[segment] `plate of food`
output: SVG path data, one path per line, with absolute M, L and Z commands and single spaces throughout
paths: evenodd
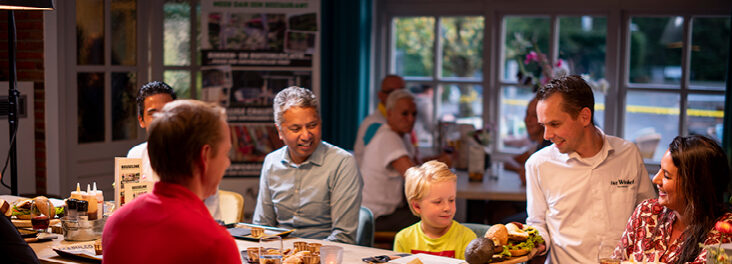
M 94 243 L 84 243 L 80 244 L 66 246 L 62 247 L 54 247 L 53 250 L 60 256 L 70 258 L 89 260 L 101 262 L 102 260 L 102 254 L 97 254 Z
M 286 237 L 295 230 L 281 228 L 258 225 L 252 224 L 242 223 L 238 223 L 227 229 L 234 238 L 247 240 L 254 241 L 258 241 L 260 237 L 267 236 L 275 236 Z
M 9 211 L 11 216 L 11 220 L 14 225 L 19 228 L 28 228 L 32 227 L 31 214 L 31 205 L 35 200 L 37 204 L 49 204 L 54 207 L 50 210 L 54 212 L 54 216 L 49 220 L 49 225 L 55 225 L 61 222 L 58 217 L 63 216 L 64 212 L 62 206 L 56 206 L 57 202 L 56 199 L 49 199 L 43 196 L 38 196 L 32 199 L 19 199 L 14 202 L 11 207 Z M 47 211 L 50 209 L 44 208 L 43 211 Z
M 498 224 L 493 226 L 485 233 L 484 237 L 475 239 L 469 243 L 466 249 L 465 254 L 467 262 L 472 263 L 488 263 L 509 264 L 525 262 L 531 259 L 538 251 L 538 246 L 545 242 L 534 227 L 515 222 L 506 225 Z

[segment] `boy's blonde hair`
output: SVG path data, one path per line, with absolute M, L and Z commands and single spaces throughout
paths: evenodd
M 457 176 L 451 172 L 449 168 L 445 163 L 433 160 L 425 163 L 418 167 L 417 166 L 409 168 L 405 173 L 405 195 L 410 209 L 415 216 L 419 216 L 412 206 L 411 202 L 421 200 L 434 183 L 451 181 L 453 182 L 457 182 Z

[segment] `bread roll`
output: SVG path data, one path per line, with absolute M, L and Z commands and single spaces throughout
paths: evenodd
M 497 224 L 492 226 L 491 226 L 487 232 L 485 233 L 484 237 L 493 240 L 494 245 L 497 247 L 501 247 L 508 244 L 508 231 L 506 227 L 502 224 Z
M 6 201 L 2 199 L 0 199 L 0 214 L 7 216 L 5 217 L 10 217 L 12 213 L 12 211 L 10 208 L 10 204 Z
M 37 209 L 43 214 L 48 214 L 49 218 L 52 219 L 55 217 L 56 210 L 52 203 L 49 201 L 47 197 L 43 196 L 39 196 L 34 198 L 34 201 Z
M 508 232 L 508 237 L 510 240 L 517 241 L 525 241 L 528 239 L 529 235 L 528 233 L 516 225 L 512 223 L 510 223 L 505 226 Z

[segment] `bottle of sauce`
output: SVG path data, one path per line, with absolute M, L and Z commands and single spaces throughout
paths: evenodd
M 95 182 L 94 181 L 93 186 L 93 191 L 96 197 L 97 205 L 97 219 L 99 219 L 103 218 L 104 214 L 104 199 L 102 190 L 98 190 Z
M 98 207 L 96 199 L 96 195 L 94 191 L 92 193 L 91 188 L 88 184 L 86 193 L 83 195 L 83 199 L 88 202 L 88 219 L 91 220 L 96 220 L 97 218 Z

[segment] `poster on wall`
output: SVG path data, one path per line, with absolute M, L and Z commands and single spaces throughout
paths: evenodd
M 278 136 L 274 121 L 273 101 L 276 94 L 283 89 L 292 86 L 299 86 L 313 90 L 317 95 L 319 91 L 319 42 L 320 0 L 271 0 L 255 1 L 233 0 L 208 0 L 202 2 L 201 26 L 202 30 L 201 50 L 202 66 L 202 100 L 216 102 L 227 108 L 227 115 L 233 139 L 232 164 L 227 171 L 226 176 L 259 176 L 264 158 L 269 153 L 284 145 Z

